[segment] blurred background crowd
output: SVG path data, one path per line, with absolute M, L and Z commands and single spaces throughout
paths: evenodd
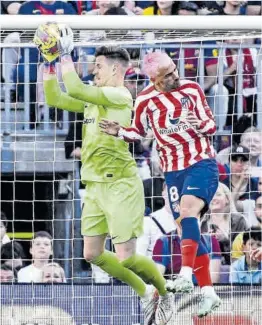
M 121 14 L 134 15 L 173 15 L 198 14 L 202 15 L 206 14 L 223 15 L 261 15 L 261 1 L 149 1 L 138 1 L 128 0 L 124 1 L 104 0 L 70 1 L 54 1 L 49 0 L 45 1 L 1 1 L 1 14 L 9 14 L 46 15 L 55 14 L 102 15 L 117 15 Z
M 1 140 L 2 162 L 0 240 L 1 258 L 0 282 L 87 282 L 106 283 L 113 281 L 97 267 L 92 269 L 82 258 L 82 239 L 80 233 L 81 204 L 83 192 L 79 179 L 81 152 L 81 131 L 83 116 L 79 114 L 69 114 L 45 105 L 42 80 L 43 63 L 36 48 L 30 47 L 9 47 L 1 50 Z M 176 41 L 140 47 L 134 44 L 126 46 L 130 54 L 131 64 L 126 73 L 125 85 L 130 91 L 135 102 L 137 94 L 150 82 L 140 66 L 144 55 L 150 51 L 166 51 L 179 67 L 180 76 L 200 83 L 215 117 L 218 131 L 213 140 L 216 151 L 220 177 L 220 184 L 209 210 L 201 219 L 202 239 L 210 252 L 212 277 L 215 283 L 262 283 L 262 264 L 250 258 L 250 250 L 261 247 L 262 225 L 262 70 L 261 38 L 233 38 L 213 41 L 196 40 L 182 44 Z M 138 240 L 138 252 L 152 257 L 167 278 L 179 272 L 181 264 L 180 234 L 174 223 L 167 197 L 167 192 L 159 162 L 156 144 L 149 129 L 147 139 L 130 146 L 130 151 L 135 158 L 144 186 L 146 207 L 144 221 L 144 234 Z M 262 1 L 1 1 L 1 14 L 10 15 L 22 14 L 27 15 L 241 15 L 261 15 Z M 82 45 L 79 41 L 72 55 L 79 75 L 85 83 L 92 85 L 95 47 Z M 5 43 L 23 43 L 24 31 L 1 33 L 1 40 Z M 84 41 L 103 39 L 100 32 L 86 33 L 82 31 L 78 35 Z M 109 238 L 106 244 L 108 249 L 113 249 Z M 151 32 L 144 37 L 154 38 Z M 56 65 L 58 76 L 60 69 L 57 61 Z

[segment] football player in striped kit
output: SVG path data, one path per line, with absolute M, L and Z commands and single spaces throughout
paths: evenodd
M 143 64 L 144 72 L 149 76 L 152 83 L 138 95 L 135 105 L 135 115 L 131 129 L 122 127 L 116 122 L 103 119 L 100 123 L 101 130 L 106 133 L 121 138 L 127 142 L 137 141 L 146 136 L 148 128 L 152 129 L 157 142 L 162 169 L 164 173 L 167 186 L 170 204 L 174 217 L 182 230 L 181 250 L 182 254 L 182 266 L 179 276 L 167 284 L 167 290 L 174 292 L 191 292 L 193 288 L 192 275 L 194 273 L 201 288 L 202 297 L 198 313 L 199 317 L 206 316 L 219 306 L 221 301 L 215 292 L 211 279 L 209 267 L 209 258 L 206 248 L 200 239 L 199 217 L 206 212 L 211 201 L 218 187 L 219 175 L 215 157 L 215 152 L 209 138 L 216 133 L 215 122 L 211 111 L 207 103 L 203 90 L 195 81 L 180 80 L 177 67 L 166 53 L 154 52 L 146 55 Z

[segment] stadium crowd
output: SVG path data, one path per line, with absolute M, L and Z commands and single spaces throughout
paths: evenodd
M 219 62 L 217 44 L 213 42 L 214 48 L 204 48 L 205 75 L 203 87 L 209 104 L 215 116 L 218 133 L 214 138 L 220 177 L 220 184 L 209 210 L 201 219 L 202 242 L 206 245 L 211 261 L 212 279 L 214 283 L 262 283 L 262 262 L 254 256 L 253 251 L 261 249 L 262 235 L 262 130 L 258 128 L 258 120 L 262 118 L 257 112 L 257 92 L 262 90 L 256 88 L 257 48 L 243 49 L 243 75 L 242 96 L 236 96 L 238 80 L 237 66 L 239 63 L 237 50 L 230 48 L 224 50 L 222 95 L 218 97 L 218 70 Z M 151 257 L 158 265 L 161 271 L 167 278 L 179 272 L 181 265 L 180 233 L 174 222 L 168 201 L 166 188 L 159 162 L 156 143 L 149 131 L 146 139 L 129 147 L 136 160 L 138 169 L 144 185 L 146 207 L 144 221 L 144 234 L 138 240 L 138 252 Z M 23 14 L 27 15 L 64 14 L 95 15 L 256 15 L 261 15 L 261 3 L 256 1 L 125 1 L 1 1 L 1 14 Z M 59 282 L 63 283 L 68 281 L 63 268 L 56 262 L 56 257 L 53 253 L 52 237 L 45 229 L 35 233 L 30 245 L 30 254 L 32 258 L 29 265 L 22 245 L 17 240 L 12 240 L 7 236 L 8 224 L 13 222 L 1 211 L 0 237 L 1 259 L 0 282 L 40 282 L 44 283 Z M 10 85 L 10 102 L 24 102 L 24 50 L 4 49 L 1 63 L 4 82 Z M 31 128 L 37 130 L 43 118 L 44 104 L 44 97 L 42 81 L 42 63 L 35 48 L 29 50 L 30 69 L 30 116 Z M 141 69 L 141 50 L 132 48 L 129 51 L 133 65 L 127 70 L 125 84 L 135 101 L 137 95 L 148 83 L 148 79 Z M 83 116 L 79 114 L 70 114 L 70 121 L 69 131 L 65 140 L 65 158 L 79 160 L 81 156 L 81 131 Z M 94 48 L 84 48 L 78 53 L 73 53 L 79 74 L 84 82 L 92 84 L 93 78 Z M 195 42 L 195 48 L 189 48 L 184 50 L 184 78 L 199 82 L 199 53 L 200 43 Z M 109 277 L 96 266 L 90 274 L 95 282 L 110 282 Z M 179 48 L 162 47 L 177 64 L 180 58 Z M 19 42 L 20 34 L 16 32 L 6 36 L 4 42 Z M 58 113 L 49 117 L 60 127 L 62 115 Z M 238 100 L 243 101 L 243 116 L 237 117 Z M 239 40 L 227 40 L 228 45 L 239 44 Z M 55 64 L 59 72 L 59 61 Z M 251 40 L 258 43 L 262 40 Z M 148 51 L 156 50 L 150 47 Z

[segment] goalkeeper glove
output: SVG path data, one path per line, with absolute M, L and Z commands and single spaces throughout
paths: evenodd
M 72 29 L 68 26 L 63 26 L 60 30 L 60 37 L 58 42 L 58 46 L 60 54 L 61 56 L 69 54 L 70 55 L 74 48 L 73 38 L 73 34 Z

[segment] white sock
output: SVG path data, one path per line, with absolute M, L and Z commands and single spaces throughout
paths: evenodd
M 186 266 L 182 266 L 179 274 L 186 278 L 187 280 L 192 281 L 192 279 L 193 269 L 190 267 Z
M 205 286 L 201 288 L 201 293 L 205 295 L 211 295 L 215 294 L 215 291 L 213 286 Z

